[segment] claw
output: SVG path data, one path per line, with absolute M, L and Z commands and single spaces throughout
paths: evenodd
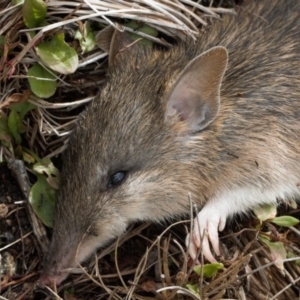
M 221 233 L 224 229 L 226 224 L 226 218 L 223 216 L 222 216 L 219 221 L 219 230 Z
M 197 249 L 201 246 L 203 255 L 208 261 L 213 262 L 217 262 L 213 254 L 212 255 L 210 243 L 216 255 L 220 256 L 219 245 L 219 241 L 218 230 L 222 231 L 224 229 L 226 222 L 226 217 L 220 215 L 218 211 L 209 211 L 212 210 L 208 207 L 204 207 L 197 216 L 194 221 L 194 227 L 191 235 L 191 239 L 189 234 L 186 239 L 186 244 L 188 248 L 188 252 L 193 259 L 197 259 Z
M 197 252 L 198 248 L 191 238 L 191 236 L 189 233 L 186 237 L 185 243 L 188 249 L 188 252 L 190 256 L 193 259 L 191 260 L 196 260 L 196 264 L 200 264 L 199 260 L 197 258 Z
M 207 234 L 216 255 L 219 256 L 220 254 L 219 247 L 219 243 L 218 228 L 219 223 L 209 221 L 207 227 L 208 225 L 208 230 L 207 228 L 208 233 Z

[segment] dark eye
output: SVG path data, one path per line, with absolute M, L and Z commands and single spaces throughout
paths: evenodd
M 121 183 L 124 180 L 126 173 L 125 171 L 120 171 L 116 173 L 111 176 L 109 182 L 108 186 L 111 187 Z

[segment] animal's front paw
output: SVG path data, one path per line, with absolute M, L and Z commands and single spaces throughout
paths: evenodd
M 208 206 L 204 206 L 197 216 L 194 221 L 194 226 L 193 230 L 190 235 L 187 236 L 186 240 L 186 244 L 188 247 L 188 251 L 190 255 L 193 259 L 196 259 L 197 253 L 198 248 L 201 247 L 203 256 L 210 262 L 215 262 L 216 260 L 211 250 L 210 243 L 214 250 L 215 254 L 219 256 L 220 254 L 219 247 L 219 243 L 218 230 L 221 231 L 224 229 L 226 222 L 226 216 L 222 216 L 220 211 L 216 211 L 216 209 L 212 209 Z

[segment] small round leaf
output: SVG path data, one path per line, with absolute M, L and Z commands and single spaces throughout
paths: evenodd
M 40 0 L 25 0 L 23 6 L 23 18 L 25 25 L 29 28 L 34 28 L 40 25 L 44 20 L 46 16 L 47 10 L 47 6 L 44 1 Z
M 36 51 L 39 56 L 45 65 L 54 70 L 62 74 L 69 74 L 74 73 L 78 66 L 78 56 L 75 50 L 71 47 L 65 42 L 63 33 L 59 33 L 54 35 L 50 41 L 46 42 L 42 42 L 36 47 Z
M 77 30 L 75 34 L 75 39 L 78 39 L 79 42 L 82 50 L 82 53 L 85 53 L 90 51 L 94 48 L 96 44 L 94 32 L 91 29 L 89 22 L 85 22 L 84 26 L 83 27 L 83 35 L 80 30 Z
M 53 221 L 55 202 L 57 191 L 50 186 L 47 181 L 47 177 L 43 175 L 37 175 L 37 181 L 31 188 L 29 196 L 29 200 L 31 204 L 33 209 L 36 214 L 47 227 L 52 227 Z
M 224 265 L 221 263 L 209 263 L 211 264 L 206 264 L 202 266 L 202 265 L 195 266 L 193 270 L 198 276 L 202 276 L 201 275 L 203 271 L 203 277 L 207 278 L 211 278 L 212 277 L 220 270 L 224 268 Z
M 55 92 L 56 90 L 56 79 L 54 75 L 49 72 L 39 64 L 34 64 L 28 71 L 27 75 L 30 76 L 28 79 L 32 92 L 39 97 L 44 98 L 48 98 L 52 96 Z

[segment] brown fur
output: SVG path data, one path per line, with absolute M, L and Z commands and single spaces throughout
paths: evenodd
M 289 0 L 252 1 L 252 5 L 239 8 L 236 16 L 224 16 L 223 21 L 215 21 L 201 36 L 198 43 L 189 42 L 175 47 L 169 51 L 152 51 L 137 47 L 129 48 L 120 53 L 110 71 L 108 82 L 99 95 L 82 115 L 70 140 L 69 147 L 65 153 L 60 194 L 56 204 L 52 243 L 46 257 L 41 282 L 47 284 L 55 279 L 59 282 L 66 277 L 59 272 L 64 268 L 76 266 L 75 257 L 79 243 L 78 260 L 82 261 L 99 247 L 121 234 L 129 223 L 138 220 L 160 221 L 189 214 L 189 195 L 201 207 L 217 195 L 240 190 L 278 191 L 278 197 L 300 195 L 291 186 L 283 190 L 277 188 L 280 182 L 288 182 L 293 185 L 300 181 L 300 26 L 300 2 Z M 214 46 L 224 46 L 229 52 L 228 66 L 221 87 L 221 101 L 218 116 L 208 127 L 197 133 L 183 134 L 185 125 L 174 116 L 166 119 L 167 96 L 180 73 L 193 58 Z M 126 179 L 119 185 L 111 188 L 107 187 L 110 176 L 120 170 L 127 171 Z M 244 212 L 255 204 L 250 196 L 249 201 L 237 206 L 228 199 L 228 206 L 232 208 L 232 213 Z

